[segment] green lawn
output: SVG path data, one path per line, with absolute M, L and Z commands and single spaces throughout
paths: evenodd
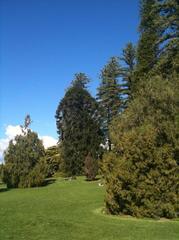
M 66 181 L 59 179 L 54 183 L 42 188 L 22 189 L 15 189 L 7 191 L 0 189 L 0 240 L 72 240 L 80 239 L 85 240 L 161 240 L 179 240 L 179 221 L 165 221 L 143 220 L 139 220 L 132 218 L 122 218 L 104 215 L 100 210 L 102 208 L 104 200 L 104 188 L 98 186 L 98 182 L 85 182 L 82 177 L 77 180 Z

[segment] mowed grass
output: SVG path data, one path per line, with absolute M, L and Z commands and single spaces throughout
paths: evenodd
M 2 189 L 0 191 L 0 240 L 23 240 L 75 240 L 79 239 L 88 240 L 161 240 L 179 240 L 179 221 L 172 221 L 166 220 L 162 221 L 148 220 L 138 220 L 134 218 L 115 217 L 102 214 L 100 210 L 103 206 L 104 200 L 104 188 L 98 186 L 98 182 L 87 182 L 82 178 L 78 178 L 77 180 L 65 181 L 59 178 L 56 182 L 45 187 L 28 189 L 15 189 L 7 191 Z

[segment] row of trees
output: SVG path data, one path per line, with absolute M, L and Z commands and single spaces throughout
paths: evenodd
M 127 44 L 120 58 L 112 57 L 101 71 L 100 82 L 96 98 L 92 97 L 87 88 L 90 79 L 83 73 L 76 74 L 74 79 L 58 106 L 55 117 L 59 136 L 60 148 L 52 148 L 45 152 L 42 144 L 37 135 L 28 129 L 29 119 L 27 119 L 23 128 L 24 135 L 16 137 L 15 141 L 11 141 L 5 154 L 4 179 L 9 187 L 24 187 L 41 185 L 45 177 L 50 176 L 59 170 L 59 158 L 61 169 L 68 176 L 73 176 L 85 174 L 88 180 L 95 180 L 99 167 L 104 178 L 106 189 L 106 211 L 113 214 L 129 214 L 134 216 L 161 217 L 175 218 L 179 212 L 179 126 L 179 68 L 179 0 L 141 0 L 140 13 L 141 21 L 139 29 L 140 33 L 140 40 L 135 48 L 131 42 Z M 51 153 L 54 157 L 52 161 Z
M 110 135 L 113 146 L 112 151 L 106 153 L 103 159 L 103 172 L 106 184 L 106 208 L 109 213 L 116 214 L 127 214 L 135 216 L 156 217 L 165 217 L 172 218 L 177 216 L 179 212 L 179 167 L 179 125 L 177 120 L 179 113 L 178 89 L 179 79 L 179 17 L 179 1 L 175 0 L 142 0 L 140 13 L 141 17 L 140 32 L 140 37 L 136 53 L 136 64 L 131 73 L 131 87 L 130 98 L 126 108 L 123 113 L 114 118 L 110 125 Z
M 179 86 L 179 4 L 178 0 L 141 0 L 140 11 L 141 21 L 139 29 L 140 33 L 140 38 L 136 48 L 130 42 L 124 50 L 120 58 L 112 57 L 101 71 L 101 80 L 96 99 L 92 98 L 87 90 L 86 85 L 89 81 L 85 74 L 77 74 L 72 84 L 59 104 L 56 115 L 59 138 L 62 143 L 62 153 L 66 171 L 68 175 L 83 174 L 88 165 L 88 171 L 94 172 L 99 161 L 106 186 L 106 211 L 113 214 L 129 214 L 135 216 L 160 217 L 176 217 L 179 211 L 178 199 L 179 195 L 178 187 L 179 177 L 179 126 L 178 122 L 179 110 L 179 95 L 177 90 Z M 99 147 L 101 143 L 107 147 L 107 151 Z
M 88 77 L 83 73 L 77 73 L 66 93 L 64 97 L 59 104 L 55 115 L 59 137 L 59 142 L 61 142 L 61 146 L 64 172 L 69 176 L 73 176 L 82 174 L 86 174 L 88 180 L 94 180 L 102 158 L 103 153 L 106 149 L 110 151 L 112 146 L 109 134 L 109 127 L 112 119 L 126 108 L 128 102 L 131 97 L 132 82 L 131 82 L 133 71 L 135 64 L 135 48 L 130 42 L 123 51 L 122 57 L 120 58 L 124 65 L 120 66 L 118 57 L 112 57 L 101 71 L 100 78 L 101 83 L 98 89 L 96 98 L 92 97 L 87 89 L 87 85 L 90 81 Z M 122 84 L 118 84 L 121 77 L 123 80 Z

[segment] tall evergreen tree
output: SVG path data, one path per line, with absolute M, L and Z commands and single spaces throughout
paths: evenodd
M 99 121 L 98 110 L 98 105 L 96 101 L 85 88 L 87 82 L 89 82 L 85 74 L 80 73 L 75 75 L 75 78 L 71 86 L 67 91 L 64 97 L 60 102 L 56 112 L 56 117 L 57 127 L 62 148 L 62 156 L 64 163 L 64 168 L 67 175 L 72 176 L 84 173 L 84 168 L 85 158 L 90 154 L 97 163 L 98 156 L 101 140 L 101 134 Z
M 141 13 L 140 36 L 137 52 L 137 63 L 135 75 L 135 89 L 132 100 L 126 110 L 120 115 L 114 118 L 110 126 L 110 134 L 113 145 L 112 151 L 105 154 L 102 167 L 106 184 L 106 205 L 107 211 L 113 214 L 127 214 L 135 216 L 158 217 L 165 217 L 172 218 L 178 216 L 179 209 L 178 205 L 179 191 L 178 192 L 179 172 L 178 166 L 179 158 L 179 140 L 177 120 L 177 111 L 178 91 L 177 93 L 178 80 L 177 67 L 178 61 L 176 57 L 178 53 L 176 34 L 178 14 L 177 15 L 178 0 L 141 0 Z M 165 66 L 163 69 L 158 67 L 160 61 L 160 66 Z M 168 63 L 168 67 L 162 63 Z
M 124 66 L 122 70 L 123 84 L 122 83 L 123 90 L 123 94 L 127 95 L 127 101 L 131 99 L 132 98 L 132 94 L 135 82 L 134 73 L 136 61 L 136 49 L 133 45 L 132 43 L 128 43 L 124 49 L 123 50 L 122 57 L 120 58 L 124 63 L 125 66 Z M 126 106 L 126 103 L 125 104 Z
M 158 25 L 160 25 L 160 37 L 158 41 L 158 43 L 160 47 L 159 56 L 159 60 L 156 72 L 161 71 L 164 76 L 169 75 L 173 72 L 175 72 L 179 73 L 179 16 L 179 1 L 177 0 L 163 0 L 161 1 L 157 0 L 155 6 L 156 12 L 158 13 L 159 17 L 158 21 Z
M 90 81 L 88 77 L 83 73 L 78 73 L 74 75 L 76 76 L 75 77 L 73 81 L 72 80 L 72 84 L 75 88 L 76 87 L 86 88 L 86 86 Z
M 122 103 L 120 93 L 121 95 L 121 88 L 119 82 L 118 84 L 118 79 L 121 71 L 118 60 L 116 57 L 112 57 L 107 64 L 103 69 L 101 73 L 101 83 L 99 89 L 98 87 L 98 92 L 97 96 L 98 98 L 101 111 L 102 125 L 103 131 L 106 137 L 106 141 L 108 141 L 108 145 L 110 151 L 111 148 L 111 143 L 108 129 L 110 123 L 114 116 L 115 116 L 119 113 Z
M 144 75 L 144 74 L 148 73 L 155 64 L 157 60 L 158 50 L 158 41 L 160 32 L 159 31 L 158 19 L 158 15 L 156 11 L 154 11 L 155 5 L 155 0 L 141 0 L 140 7 L 140 14 L 141 20 L 139 29 L 140 33 L 140 37 L 137 50 L 137 68 L 138 76 Z

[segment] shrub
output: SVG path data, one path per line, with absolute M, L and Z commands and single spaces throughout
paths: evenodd
M 105 155 L 103 161 L 103 170 L 106 186 L 106 207 L 108 212 L 114 214 L 127 214 L 139 217 L 164 217 L 171 218 L 176 217 L 179 209 L 178 198 L 179 200 L 179 169 L 177 164 L 178 160 L 178 150 L 179 136 L 177 132 L 176 115 L 176 103 L 175 92 L 171 83 L 157 76 L 156 78 L 148 79 L 145 84 L 140 85 L 139 91 L 136 97 L 130 104 L 127 110 L 120 116 L 115 119 L 111 125 L 110 131 L 112 142 L 114 146 L 113 150 Z
M 48 148 L 47 150 L 46 148 L 45 155 L 45 160 L 47 167 L 47 177 L 51 177 L 52 176 L 59 171 L 62 170 L 62 163 L 61 148 L 58 144 L 57 146 L 53 146 Z
M 47 172 L 47 167 L 46 163 L 44 159 L 41 159 L 39 163 L 37 163 L 35 167 L 33 169 L 29 174 L 27 178 L 27 182 L 26 187 L 38 187 L 44 185 L 44 180 L 46 176 Z

